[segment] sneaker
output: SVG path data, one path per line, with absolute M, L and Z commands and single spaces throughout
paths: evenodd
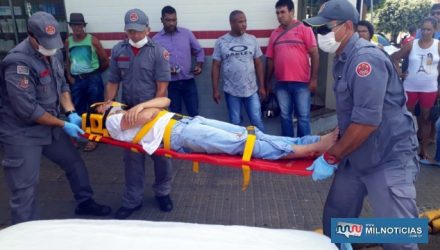
M 75 214 L 80 215 L 100 216 L 106 216 L 110 214 L 111 213 L 111 209 L 109 206 L 103 205 L 96 203 L 93 199 L 89 199 L 83 202 L 82 202 L 77 206 L 75 210 Z
M 120 207 L 116 212 L 114 216 L 115 219 L 119 219 L 120 220 L 125 219 L 130 216 L 134 211 L 139 210 L 142 206 L 142 204 L 139 205 L 133 208 Z
M 165 195 L 167 196 L 157 196 L 155 197 L 159 205 L 160 210 L 164 212 L 169 212 L 173 210 L 173 204 L 171 199 L 169 195 Z

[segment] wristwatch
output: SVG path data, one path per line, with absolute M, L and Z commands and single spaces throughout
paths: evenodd
M 75 113 L 77 112 L 74 110 L 69 110 L 71 111 L 67 111 L 66 110 L 65 115 L 67 118 L 70 114 Z
M 325 152 L 323 155 L 324 160 L 328 163 L 332 165 L 338 164 L 340 161 L 337 157 L 333 155 L 328 153 L 329 152 Z

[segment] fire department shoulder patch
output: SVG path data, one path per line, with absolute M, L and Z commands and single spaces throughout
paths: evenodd
M 165 51 L 164 49 L 163 54 L 164 59 L 168 61 L 170 56 L 170 54 L 166 49 Z
M 371 74 L 372 70 L 372 69 L 371 65 L 367 62 L 360 62 L 356 67 L 356 74 L 360 77 L 366 77 Z
M 21 89 L 28 89 L 29 87 L 29 81 L 27 77 L 21 77 L 19 82 L 18 85 Z

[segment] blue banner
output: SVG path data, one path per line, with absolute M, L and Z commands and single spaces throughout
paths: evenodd
M 331 218 L 331 242 L 336 243 L 428 243 L 428 219 L 424 218 Z

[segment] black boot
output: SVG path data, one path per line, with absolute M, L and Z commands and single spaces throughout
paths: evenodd
M 169 195 L 165 195 L 167 196 L 157 196 L 155 197 L 159 205 L 161 211 L 168 212 L 172 211 L 173 209 L 173 204 L 171 199 Z
M 91 198 L 81 203 L 76 207 L 75 212 L 75 214 L 80 215 L 102 216 L 106 216 L 110 214 L 111 213 L 111 209 L 109 206 L 103 205 L 97 203 L 92 199 Z
M 139 210 L 142 206 L 142 204 L 139 205 L 133 208 L 120 207 L 116 212 L 114 216 L 115 219 L 119 219 L 120 220 L 125 219 L 130 216 L 134 211 Z

